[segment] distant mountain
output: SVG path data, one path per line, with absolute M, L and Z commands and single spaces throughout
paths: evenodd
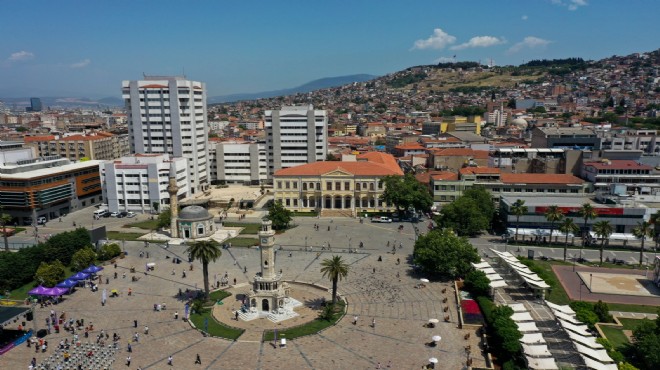
M 124 105 L 124 103 L 122 99 L 115 97 L 109 97 L 98 99 L 71 97 L 40 97 L 43 107 L 55 107 L 72 108 L 79 107 L 83 108 L 102 107 L 120 107 Z M 12 98 L 0 98 L 0 100 L 8 107 L 15 105 L 18 107 L 25 107 L 30 106 L 30 97 Z
M 377 76 L 365 74 L 355 74 L 357 75 L 341 76 L 317 79 L 300 86 L 292 88 L 271 91 L 251 93 L 235 94 L 220 96 L 216 96 L 207 98 L 207 103 L 210 104 L 233 102 L 244 100 L 251 100 L 296 94 L 299 93 L 305 93 L 321 89 L 336 87 L 356 82 L 365 82 L 377 78 Z

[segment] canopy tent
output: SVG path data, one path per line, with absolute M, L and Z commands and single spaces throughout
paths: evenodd
M 547 345 L 530 345 L 522 344 L 523 350 L 526 355 L 533 357 L 552 357 L 551 353 L 549 352 L 548 347 Z
M 548 301 L 545 301 L 546 305 L 552 309 L 554 311 L 559 311 L 566 314 L 571 315 L 575 315 L 575 311 L 574 311 L 567 305 L 558 305 Z
M 536 322 L 517 322 L 516 324 L 518 328 L 518 329 L 521 333 L 530 332 L 539 332 L 539 330 L 535 323 Z
M 487 262 L 482 262 L 478 263 L 471 263 L 474 268 L 476 269 L 489 268 L 491 267 L 489 263 Z
M 554 359 L 555 358 L 533 358 L 525 355 L 528 365 L 529 369 L 536 370 L 557 370 L 559 369 Z
M 509 286 L 508 285 L 504 280 L 497 280 L 495 281 L 491 281 L 490 286 L 493 288 L 497 288 Z
M 566 331 L 572 341 L 586 346 L 593 349 L 603 349 L 604 347 L 596 341 L 596 340 L 597 339 L 592 336 L 583 336 L 579 334 L 575 333 L 571 331 Z
M 545 344 L 546 342 L 541 333 L 530 333 L 528 334 L 523 334 L 523 336 L 520 340 L 521 343 L 530 344 Z
M 570 315 L 563 313 L 560 311 L 554 311 L 554 314 L 557 319 L 560 319 L 569 323 L 576 325 L 581 325 L 584 323 L 578 320 L 577 320 L 574 315 Z
M 505 304 L 509 307 L 515 312 L 527 312 L 527 310 L 524 305 L 523 303 L 508 303 L 510 304 Z
M 65 288 L 70 288 L 68 289 L 75 287 L 78 283 L 78 281 L 70 279 L 67 279 L 57 284 L 56 287 Z
M 574 325 L 566 321 L 559 319 L 558 321 L 565 330 L 570 331 L 586 337 L 591 336 L 591 334 L 588 330 L 588 327 L 585 325 Z
M 486 277 L 492 282 L 496 281 L 503 280 L 503 279 L 500 275 L 496 273 L 491 273 L 493 274 L 486 274 Z
M 84 273 L 93 274 L 94 274 L 104 269 L 103 268 L 103 267 L 92 265 L 89 266 L 89 267 L 81 271 Z
M 81 271 L 81 272 L 76 273 L 76 274 L 69 277 L 68 279 L 75 280 L 84 280 L 88 278 L 89 278 L 90 274 Z
M 518 312 L 514 312 L 514 313 L 511 317 L 511 319 L 517 323 L 522 322 L 527 322 L 534 321 L 534 320 L 528 311 L 520 311 Z
M 487 275 L 496 274 L 496 271 L 491 267 L 487 268 L 479 269 Z
M 575 346 L 578 352 L 595 360 L 602 363 L 614 363 L 613 359 L 608 355 L 606 350 L 604 349 L 597 350 L 583 346 L 575 342 Z
M 32 295 L 49 296 L 58 296 L 63 294 L 67 292 L 69 290 L 66 288 L 55 287 L 53 288 L 49 288 L 41 286 L 39 286 L 29 291 L 28 294 Z
M 615 364 L 604 364 L 583 355 L 581 355 L 581 356 L 585 362 L 586 366 L 588 369 L 599 370 L 617 370 L 618 366 Z

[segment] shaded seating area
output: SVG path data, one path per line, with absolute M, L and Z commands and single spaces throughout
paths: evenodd
M 508 286 L 502 277 L 498 274 L 496 272 L 489 263 L 482 260 L 481 262 L 477 263 L 472 263 L 472 266 L 476 269 L 481 271 L 485 273 L 490 282 L 490 288 L 494 289 Z
M 526 361 L 529 369 L 546 370 L 553 370 L 558 369 L 556 362 L 549 350 L 545 340 L 542 335 L 533 318 L 523 303 L 512 303 L 507 305 L 511 307 L 514 313 L 511 318 L 515 322 L 523 336 L 520 341 L 522 346 Z
M 530 270 L 527 266 L 519 262 L 519 260 L 509 252 L 501 252 L 491 248 L 490 251 L 492 251 L 507 268 L 517 276 L 518 280 L 525 284 L 543 299 L 545 296 L 545 292 L 551 287 L 535 273 Z

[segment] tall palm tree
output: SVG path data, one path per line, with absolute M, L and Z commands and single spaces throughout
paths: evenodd
M 9 252 L 9 246 L 6 225 L 10 223 L 12 219 L 13 219 L 11 215 L 4 213 L 0 213 L 0 224 L 2 227 L 3 236 L 5 249 L 6 252 Z M 0 212 L 2 211 L 2 207 L 0 207 Z
M 330 259 L 324 259 L 321 263 L 321 268 L 322 276 L 326 277 L 332 281 L 332 304 L 335 304 L 337 300 L 337 289 L 338 281 L 343 279 L 348 275 L 349 267 L 342 258 L 343 257 L 335 255 Z
M 584 203 L 578 212 L 578 214 L 582 217 L 584 221 L 583 225 L 582 246 L 584 246 L 586 242 L 586 236 L 589 235 L 589 230 L 587 224 L 589 219 L 595 219 L 598 215 L 596 209 L 589 203 Z
M 660 211 L 658 211 L 652 215 L 651 216 L 650 221 L 653 225 L 653 236 L 655 244 L 655 250 L 657 250 L 660 237 Z
M 567 255 L 568 237 L 570 233 L 575 233 L 579 231 L 579 227 L 575 224 L 572 218 L 566 217 L 562 221 L 558 228 L 561 232 L 565 233 L 565 242 L 563 258 L 566 262 Z
M 203 269 L 204 289 L 206 298 L 208 298 L 210 290 L 209 287 L 209 282 L 208 275 L 209 277 L 208 266 L 210 262 L 214 262 L 222 255 L 220 244 L 214 240 L 205 240 L 203 241 L 197 241 L 192 243 L 187 249 L 187 251 L 193 259 L 199 260 L 202 264 Z
M 516 218 L 516 227 L 515 236 L 514 240 L 517 242 L 518 231 L 519 229 L 519 221 L 520 217 L 528 212 L 528 208 L 524 205 L 526 201 L 519 199 L 517 199 L 512 205 L 510 209 L 511 214 L 512 214 L 517 217 Z
M 653 236 L 653 226 L 650 222 L 644 221 L 642 222 L 638 222 L 638 226 L 633 229 L 633 235 L 637 238 L 641 240 L 641 247 L 640 251 L 639 264 L 641 265 L 643 261 L 643 256 L 646 236 Z
M 593 224 L 593 229 L 597 236 L 601 239 L 600 250 L 600 263 L 603 264 L 603 258 L 604 244 L 606 240 L 613 232 L 613 228 L 609 221 L 600 221 Z
M 554 230 L 554 226 L 556 222 L 560 221 L 563 217 L 563 213 L 562 212 L 557 205 L 550 205 L 546 210 L 545 212 L 545 216 L 547 220 L 551 222 L 550 231 L 550 236 L 549 240 L 551 244 L 552 242 L 552 235 Z

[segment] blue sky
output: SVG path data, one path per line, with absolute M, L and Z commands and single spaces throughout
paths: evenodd
M 496 64 L 518 64 L 532 59 L 574 57 L 593 59 L 658 49 L 660 1 L 570 0 L 439 0 L 391 1 L 387 0 L 277 1 L 134 0 L 82 1 L 3 0 L 0 4 L 2 19 L 0 23 L 0 97 L 47 96 L 103 97 L 120 95 L 121 80 L 141 78 L 142 74 L 181 74 L 184 69 L 188 78 L 206 82 L 210 96 L 271 90 L 297 86 L 318 78 L 364 73 L 382 75 L 416 65 L 429 64 L 456 56 L 456 60 L 488 61 L 491 57 Z

